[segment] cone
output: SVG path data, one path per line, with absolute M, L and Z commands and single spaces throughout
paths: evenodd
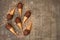
M 20 1 L 17 5 L 18 11 L 21 17 L 23 6 L 23 5 Z
M 25 16 L 24 15 L 23 21 L 23 25 L 25 23 L 28 18 Z
M 12 19 L 14 14 L 15 8 L 11 10 L 7 16 L 7 20 L 11 20 Z
M 31 30 L 32 26 L 32 22 L 30 22 L 30 23 L 26 28 L 27 30 Z
M 24 35 L 26 36 L 30 34 L 32 26 L 32 23 L 30 23 L 23 32 Z
M 19 9 L 18 10 L 20 17 L 22 14 L 22 9 L 21 8 Z
M 11 24 L 8 23 L 6 26 L 7 29 L 15 35 L 17 36 L 17 34 Z
M 25 23 L 27 19 L 31 16 L 31 12 L 29 10 L 27 11 L 26 12 L 23 19 L 23 23 Z
M 21 28 L 22 30 L 22 23 L 20 18 L 18 17 L 16 17 L 15 21 L 16 23 L 20 30 Z
M 17 34 L 12 27 L 11 29 L 10 27 L 10 30 L 13 34 L 17 36 Z
M 21 23 L 17 23 L 17 25 L 21 30 L 22 28 L 22 24 Z
M 14 7 L 9 13 L 10 15 L 14 15 L 15 9 Z

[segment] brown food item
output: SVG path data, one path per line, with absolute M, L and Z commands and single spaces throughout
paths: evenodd
M 18 17 L 16 17 L 15 21 L 17 25 L 21 30 L 22 28 L 22 23 L 20 18 Z
M 16 17 L 15 22 L 17 23 L 21 23 L 21 19 L 18 17 Z
M 28 19 L 31 15 L 31 13 L 28 9 L 28 12 L 27 10 L 24 16 L 26 16 Z
M 13 15 L 8 14 L 7 16 L 7 20 L 11 20 L 13 17 Z
M 26 36 L 30 34 L 30 30 L 26 29 L 23 31 L 24 36 L 25 35 Z
M 17 4 L 18 11 L 20 16 L 22 15 L 23 4 L 20 2 Z
M 26 36 L 30 34 L 32 27 L 32 22 L 30 22 L 30 23 L 23 32 L 24 35 Z
M 31 15 L 31 13 L 29 9 L 27 12 L 26 10 L 26 12 L 23 19 L 23 22 L 24 24 Z
M 17 34 L 15 30 L 14 29 L 11 24 L 8 23 L 6 26 L 7 29 L 12 33 L 17 36 Z
M 22 10 L 23 6 L 23 5 L 20 1 L 17 5 L 17 8 L 21 8 Z
M 11 20 L 13 18 L 15 10 L 15 8 L 11 9 L 9 12 L 9 14 L 7 14 L 7 20 Z
M 12 28 L 12 25 L 8 23 L 6 26 L 7 29 L 10 30 L 8 29 Z

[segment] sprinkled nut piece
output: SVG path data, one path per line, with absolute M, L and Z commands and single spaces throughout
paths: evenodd
M 22 28 L 22 23 L 20 18 L 18 17 L 16 17 L 15 21 L 17 25 L 21 30 Z
M 26 12 L 23 19 L 23 23 L 25 23 L 27 19 L 31 16 L 31 12 L 29 10 L 27 11 Z
M 20 1 L 17 5 L 18 11 L 21 17 L 23 6 L 23 5 Z
M 8 30 L 13 33 L 13 34 L 17 36 L 17 34 L 14 29 L 12 25 L 8 23 L 6 26 L 7 30 Z

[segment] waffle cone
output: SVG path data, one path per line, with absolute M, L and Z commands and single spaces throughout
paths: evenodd
M 24 15 L 23 22 L 24 24 L 28 18 L 25 16 Z
M 21 23 L 17 23 L 17 24 L 20 30 L 21 28 L 22 30 L 22 24 Z
M 12 15 L 14 14 L 15 8 L 14 8 L 9 12 L 11 16 Z
M 21 17 L 22 13 L 22 9 L 20 8 L 19 7 L 18 11 Z
M 11 32 L 15 35 L 17 36 L 17 34 L 13 28 L 8 29 L 11 31 L 9 32 Z
M 32 26 L 32 25 L 31 21 L 30 23 L 26 28 L 26 29 L 31 30 Z

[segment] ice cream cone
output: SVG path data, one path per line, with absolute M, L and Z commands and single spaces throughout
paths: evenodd
M 21 17 L 22 13 L 23 5 L 20 1 L 17 5 L 18 11 Z
M 25 23 L 27 19 L 31 16 L 31 12 L 29 10 L 27 11 L 26 12 L 23 19 L 23 23 Z
M 7 29 L 12 33 L 17 36 L 17 34 L 14 29 L 12 25 L 8 23 L 6 26 Z
M 8 13 L 10 14 L 7 14 L 7 20 L 11 20 L 12 19 L 14 14 L 15 8 L 13 9 Z
M 20 18 L 18 17 L 16 17 L 15 21 L 16 23 L 20 30 L 21 28 L 22 30 L 22 23 Z
M 32 23 L 30 23 L 23 32 L 24 35 L 26 36 L 30 34 L 32 26 Z

